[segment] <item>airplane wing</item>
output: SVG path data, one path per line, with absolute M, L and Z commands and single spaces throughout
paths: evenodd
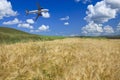
M 39 17 L 40 16 L 42 16 L 42 14 L 38 14 L 36 18 L 35 19 L 36 22 Z
M 25 11 L 27 16 L 29 14 L 29 10 L 25 9 L 27 10 Z
M 43 7 L 42 9 L 39 3 L 37 3 L 38 9 L 39 10 L 43 9 Z

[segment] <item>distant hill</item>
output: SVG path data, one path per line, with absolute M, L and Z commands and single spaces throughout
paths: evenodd
M 10 34 L 10 35 L 14 34 L 12 35 L 18 34 L 16 35 L 21 34 L 25 34 L 26 35 L 27 34 L 28 36 L 28 33 L 18 30 L 11 28 L 4 27 L 0 27 L 0 33 Z
M 120 35 L 113 35 L 109 36 L 111 35 L 107 36 L 108 35 L 104 36 L 72 36 L 72 38 L 76 37 L 77 38 L 91 38 L 94 39 L 92 38 L 97 39 L 120 39 Z
M 49 36 L 45 36 L 32 34 L 18 30 L 11 28 L 4 27 L 0 27 L 0 43 L 9 43 L 22 42 L 26 42 L 30 40 L 32 41 L 36 41 L 41 40 L 39 41 L 49 40 L 60 39 L 64 37 Z

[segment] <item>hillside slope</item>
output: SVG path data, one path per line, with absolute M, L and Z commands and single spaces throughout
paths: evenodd
M 27 34 L 28 36 L 28 33 L 21 31 L 11 28 L 4 27 L 0 27 L 0 33 L 12 34 L 16 35 L 14 34 Z
M 21 42 L 31 41 L 44 40 L 52 40 L 60 38 L 63 38 L 61 37 L 54 37 L 50 36 L 52 37 L 47 36 L 37 35 L 28 33 L 14 29 L 5 27 L 0 27 L 0 43 L 12 43 L 19 42 L 23 41 Z

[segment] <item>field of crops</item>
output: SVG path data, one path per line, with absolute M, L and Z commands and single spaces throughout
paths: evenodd
M 13 44 L 0 44 L 0 80 L 120 80 L 120 40 L 114 39 L 115 40 L 109 39 L 90 39 L 72 38 L 68 38 L 64 39 L 51 41 L 42 41 L 31 42 L 31 41 L 24 43 L 21 42 Z

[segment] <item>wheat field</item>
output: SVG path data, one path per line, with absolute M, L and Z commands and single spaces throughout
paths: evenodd
M 50 41 L 34 42 L 30 41 L 26 43 L 4 44 L 0 44 L 0 80 L 120 80 L 120 40 L 100 39 L 90 39 L 72 38 L 68 38 L 66 39 Z

